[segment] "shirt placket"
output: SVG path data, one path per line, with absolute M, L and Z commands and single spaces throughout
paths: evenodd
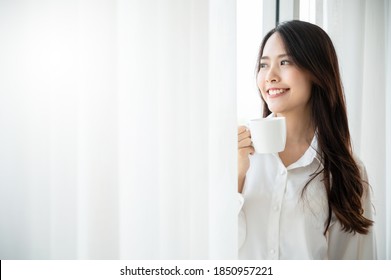
M 270 212 L 268 239 L 269 240 L 268 245 L 268 259 L 279 259 L 279 250 L 280 244 L 279 240 L 280 230 L 280 224 L 282 204 L 287 183 L 288 172 L 286 168 L 281 163 L 278 171 L 279 173 L 275 185 L 275 190 L 273 193 L 272 200 L 270 206 L 271 207 Z

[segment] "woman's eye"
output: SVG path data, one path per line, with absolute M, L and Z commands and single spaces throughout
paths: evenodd
M 281 65 L 289 65 L 290 63 L 290 61 L 286 60 L 282 60 L 281 63 Z
M 260 63 L 260 69 L 268 67 L 267 66 L 267 64 L 265 63 Z

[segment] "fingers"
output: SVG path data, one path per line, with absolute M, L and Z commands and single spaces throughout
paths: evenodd
M 245 138 L 238 142 L 238 146 L 239 150 L 241 148 L 249 147 L 252 146 L 252 141 L 250 137 L 246 137 L 248 138 Z
M 251 138 L 251 136 L 250 131 L 246 128 L 248 127 L 243 126 L 239 126 L 241 127 L 238 127 L 238 142 L 239 142 L 245 139 L 246 138 Z
M 253 155 L 255 151 L 253 147 L 254 146 L 246 146 L 248 147 L 239 148 L 238 153 L 238 154 L 240 158 L 244 158 L 248 157 L 249 154 Z
M 238 129 L 238 173 L 239 179 L 241 175 L 242 177 L 243 175 L 243 179 L 248 169 L 250 164 L 249 159 L 249 154 L 253 155 L 255 151 L 252 145 L 251 135 L 249 130 L 244 126 L 239 126 Z
M 238 129 L 238 134 L 240 134 L 246 131 L 247 129 L 247 127 L 245 126 L 239 126 Z
M 238 129 L 238 149 L 247 148 L 252 148 L 252 143 L 250 131 L 244 126 L 239 126 Z M 252 151 L 246 151 L 247 155 Z

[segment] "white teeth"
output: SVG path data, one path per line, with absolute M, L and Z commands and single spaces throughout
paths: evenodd
M 269 94 L 271 95 L 275 95 L 280 94 L 285 92 L 285 89 L 277 89 L 273 90 L 269 90 Z

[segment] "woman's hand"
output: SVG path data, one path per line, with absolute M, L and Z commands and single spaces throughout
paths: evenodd
M 243 188 L 245 176 L 249 167 L 250 163 L 249 158 L 249 154 L 253 154 L 254 153 L 254 149 L 252 145 L 251 136 L 250 131 L 244 126 L 239 126 L 238 129 L 238 190 L 241 194 Z

